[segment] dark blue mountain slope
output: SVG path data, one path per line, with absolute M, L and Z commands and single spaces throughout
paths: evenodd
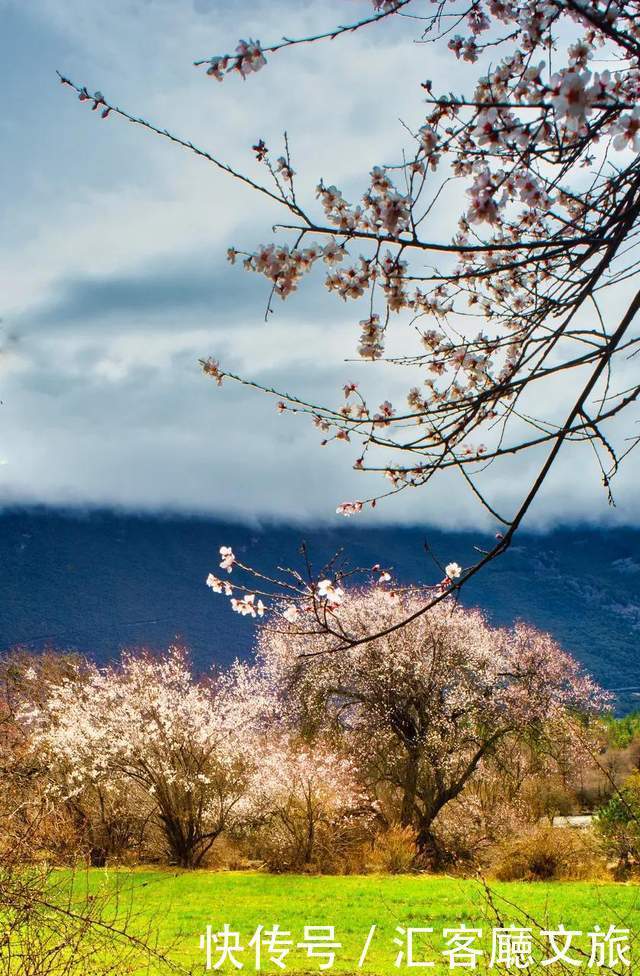
M 189 645 L 197 668 L 251 654 L 253 625 L 231 612 L 227 601 L 211 593 L 204 584 L 207 573 L 217 568 L 219 544 L 231 544 L 241 559 L 264 568 L 295 564 L 300 540 L 305 539 L 317 565 L 343 547 L 352 565 L 370 565 L 377 560 L 392 568 L 400 581 L 434 581 L 438 574 L 423 547 L 426 540 L 443 561 L 455 560 L 464 565 L 474 561 L 474 546 L 489 545 L 492 540 L 475 533 L 442 532 L 421 528 L 361 528 L 341 521 L 336 528 L 301 529 L 278 524 L 257 529 L 213 519 L 93 512 L 82 515 L 48 510 L 13 510 L 0 515 L 0 650 L 21 644 L 36 649 L 47 646 L 84 651 L 100 663 L 114 658 L 123 646 L 163 647 L 177 638 Z M 493 563 L 463 590 L 463 602 L 483 607 L 495 623 L 509 623 L 520 617 L 552 633 L 606 687 L 617 690 L 620 710 L 640 705 L 640 530 L 575 529 L 540 535 L 522 534 L 508 553 Z

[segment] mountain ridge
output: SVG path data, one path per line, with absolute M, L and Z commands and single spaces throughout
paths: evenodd
M 385 564 L 401 582 L 434 582 L 438 571 L 425 551 L 425 541 L 442 561 L 469 565 L 493 539 L 479 532 L 446 532 L 424 527 L 358 527 L 353 523 L 340 523 L 340 527 L 310 528 L 273 524 L 256 528 L 218 518 L 198 516 L 130 514 L 108 511 L 75 512 L 49 509 L 11 509 L 0 513 L 0 651 L 19 645 L 36 650 L 48 647 L 81 651 L 102 664 L 114 659 L 122 647 L 145 646 L 159 650 L 177 639 L 189 646 L 197 669 L 251 654 L 254 630 L 251 622 L 231 612 L 228 602 L 205 588 L 206 573 L 217 570 L 219 545 L 230 544 L 242 560 L 264 569 L 298 561 L 297 551 L 303 538 L 317 566 L 343 547 L 352 565 Z M 603 686 L 616 692 L 619 711 L 640 706 L 640 529 L 560 528 L 542 535 L 520 532 L 511 548 L 482 571 L 462 590 L 462 603 L 481 607 L 493 623 L 505 625 L 522 618 L 551 633 Z

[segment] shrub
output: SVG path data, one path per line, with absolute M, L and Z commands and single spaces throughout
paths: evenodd
M 274 818 L 256 830 L 248 839 L 248 850 L 250 858 L 257 858 L 271 873 L 299 872 L 315 874 L 339 874 L 360 873 L 365 867 L 361 852 L 368 831 L 366 822 L 357 819 L 329 822 L 319 822 L 315 828 L 313 848 L 310 857 L 305 856 L 296 831 L 292 831 L 290 824 L 284 825 L 281 819 Z
M 623 873 L 640 863 L 640 773 L 636 773 L 629 777 L 625 784 L 598 812 L 596 828 L 607 856 L 617 858 L 616 870 Z
M 508 881 L 517 880 L 542 881 L 551 880 L 582 880 L 603 877 L 605 872 L 603 861 L 598 855 L 596 842 L 591 831 L 538 825 L 523 835 L 497 845 L 494 851 L 492 866 L 493 872 L 498 880 Z
M 376 836 L 366 862 L 368 870 L 393 874 L 407 873 L 415 867 L 416 851 L 416 833 L 413 828 L 394 825 Z

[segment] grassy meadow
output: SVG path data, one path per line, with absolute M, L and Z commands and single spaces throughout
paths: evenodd
M 92 894 L 107 892 L 122 919 L 129 913 L 132 931 L 156 930 L 159 948 L 167 951 L 180 966 L 204 972 L 204 954 L 199 946 L 199 937 L 210 924 L 217 933 L 227 922 L 246 950 L 237 957 L 247 971 L 255 971 L 255 958 L 248 942 L 257 927 L 279 924 L 295 942 L 302 940 L 304 925 L 335 925 L 335 940 L 341 943 L 332 972 L 357 972 L 359 957 L 372 924 L 377 926 L 362 970 L 371 973 L 403 972 L 393 965 L 399 948 L 393 942 L 397 925 L 434 928 L 433 944 L 421 943 L 427 956 L 438 961 L 437 970 L 449 969 L 448 960 L 440 955 L 443 929 L 461 924 L 484 929 L 482 946 L 490 951 L 492 926 L 500 924 L 488 915 L 483 887 L 474 881 L 442 876 L 310 876 L 233 872 L 150 870 L 93 870 L 76 878 L 78 899 L 87 884 Z M 605 929 L 611 924 L 630 929 L 633 935 L 640 927 L 640 886 L 578 882 L 524 883 L 491 883 L 495 904 L 505 926 L 511 923 L 528 926 L 556 928 L 562 922 L 566 928 L 588 932 L 596 923 Z M 285 960 L 287 972 L 319 972 L 319 959 L 309 959 L 303 950 L 293 948 Z M 263 957 L 261 969 L 271 972 L 282 971 Z M 236 972 L 227 961 L 221 971 Z M 573 943 L 588 948 L 588 939 Z

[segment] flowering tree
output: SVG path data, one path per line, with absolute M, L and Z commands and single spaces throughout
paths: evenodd
M 337 653 L 328 653 L 331 635 L 303 636 L 292 626 L 289 632 L 263 628 L 259 644 L 265 668 L 272 680 L 293 688 L 304 716 L 315 716 L 318 726 L 345 730 L 373 781 L 392 786 L 399 797 L 401 824 L 417 829 L 419 849 L 433 857 L 439 853 L 433 823 L 446 805 L 457 798 L 504 744 L 544 739 L 565 741 L 574 722 L 570 713 L 601 710 L 607 698 L 549 636 L 521 623 L 510 630 L 492 628 L 478 611 L 465 610 L 448 600 L 390 632 L 390 624 L 410 618 L 426 598 L 419 590 L 393 599 L 376 587 L 348 592 L 339 613 L 352 633 L 386 632 L 386 636 L 358 644 Z
M 49 763 L 58 791 L 70 799 L 91 787 L 107 796 L 116 783 L 125 783 L 140 810 L 150 809 L 161 829 L 171 861 L 183 867 L 197 867 L 221 832 L 238 816 L 249 791 L 256 755 L 251 735 L 260 706 L 247 669 L 239 665 L 213 682 L 194 682 L 183 651 L 173 647 L 160 661 L 148 655 L 125 655 L 120 665 L 101 670 L 95 667 L 82 685 L 67 681 L 50 687 L 46 702 L 22 714 L 31 735 L 31 748 Z
M 116 114 L 185 147 L 281 206 L 287 215 L 277 229 L 284 237 L 243 254 L 230 247 L 228 260 L 268 279 L 272 298 L 286 299 L 313 268 L 324 267 L 326 288 L 345 302 L 363 300 L 357 347 L 362 359 L 383 361 L 410 374 L 405 403 L 371 404 L 364 391 L 347 381 L 342 405 L 323 404 L 270 389 L 280 411 L 306 414 L 320 431 L 323 445 L 335 440 L 356 444 L 355 468 L 380 473 L 388 480 L 386 490 L 340 504 L 337 511 L 348 516 L 410 487 L 422 487 L 446 472 L 457 473 L 500 527 L 495 545 L 448 584 L 451 591 L 508 547 L 565 443 L 587 441 L 594 450 L 607 493 L 621 461 L 639 442 L 611 422 L 636 402 L 640 387 L 625 363 L 640 341 L 633 328 L 640 297 L 635 289 L 637 220 L 640 212 L 640 25 L 639 0 L 439 0 L 374 0 L 369 16 L 321 34 L 269 44 L 241 40 L 233 55 L 213 55 L 195 62 L 218 82 L 234 74 L 248 79 L 265 66 L 267 58 L 294 45 L 332 39 L 356 30 L 381 29 L 392 19 L 419 28 L 419 43 L 445 46 L 454 60 L 478 66 L 470 91 L 442 93 L 426 78 L 415 102 L 419 117 L 403 129 L 405 144 L 363 178 L 361 200 L 351 203 L 329 179 L 317 182 L 318 209 L 300 188 L 286 138 L 283 154 L 272 153 L 261 138 L 252 146 L 266 180 L 246 175 L 213 155 L 109 103 L 102 94 L 60 78 L 105 118 Z M 516 478 L 508 463 L 529 453 L 538 473 L 521 485 L 521 501 L 513 512 L 499 512 L 481 475 L 491 465 Z M 401 323 L 409 340 L 400 356 L 385 357 L 385 341 L 394 321 Z M 203 361 L 204 370 L 220 384 L 227 378 L 264 390 L 253 378 L 234 376 L 211 357 Z M 450 225 L 441 239 L 430 234 L 435 223 Z
M 543 730 L 543 735 L 505 738 L 487 763 L 483 764 L 458 797 L 446 805 L 437 817 L 437 837 L 448 859 L 469 864 L 481 861 L 499 844 L 545 821 L 552 827 L 554 816 L 567 815 L 584 807 L 577 798 L 582 773 L 595 767 L 589 755 L 596 739 L 593 723 L 585 726 L 575 721 L 567 721 L 565 716 L 560 728 L 558 721 Z
M 4 842 L 9 849 L 21 848 L 25 860 L 38 850 L 76 852 L 78 838 L 77 819 L 66 805 L 51 804 L 47 786 L 48 775 L 44 774 L 42 758 L 32 750 L 29 738 L 20 717 L 25 710 L 44 705 L 49 683 L 82 682 L 84 671 L 83 661 L 76 655 L 47 652 L 36 654 L 17 648 L 0 658 L 0 817 L 4 817 L 10 826 L 3 826 Z
M 25 710 L 44 709 L 49 686 L 63 682 L 79 684 L 86 671 L 78 656 L 45 652 L 37 655 L 17 648 L 0 658 L 0 916 L 2 920 L 0 973 L 15 976 L 32 976 L 45 973 L 54 976 L 77 976 L 90 972 L 96 976 L 113 976 L 117 973 L 148 970 L 153 961 L 158 972 L 175 968 L 158 947 L 154 931 L 133 923 L 133 913 L 125 899 L 119 882 L 102 892 L 88 886 L 85 878 L 76 878 L 73 871 L 56 872 L 51 853 L 68 852 L 64 812 L 51 803 L 51 793 L 42 788 L 42 757 L 30 749 L 29 738 L 22 716 Z
M 315 861 L 321 852 L 335 860 L 340 844 L 340 834 L 371 819 L 372 809 L 371 802 L 362 786 L 357 763 L 342 750 L 334 748 L 320 739 L 307 743 L 294 735 L 283 738 L 280 743 L 273 743 L 261 761 L 254 804 L 263 824 L 263 842 L 267 857 L 278 869 L 299 869 Z

